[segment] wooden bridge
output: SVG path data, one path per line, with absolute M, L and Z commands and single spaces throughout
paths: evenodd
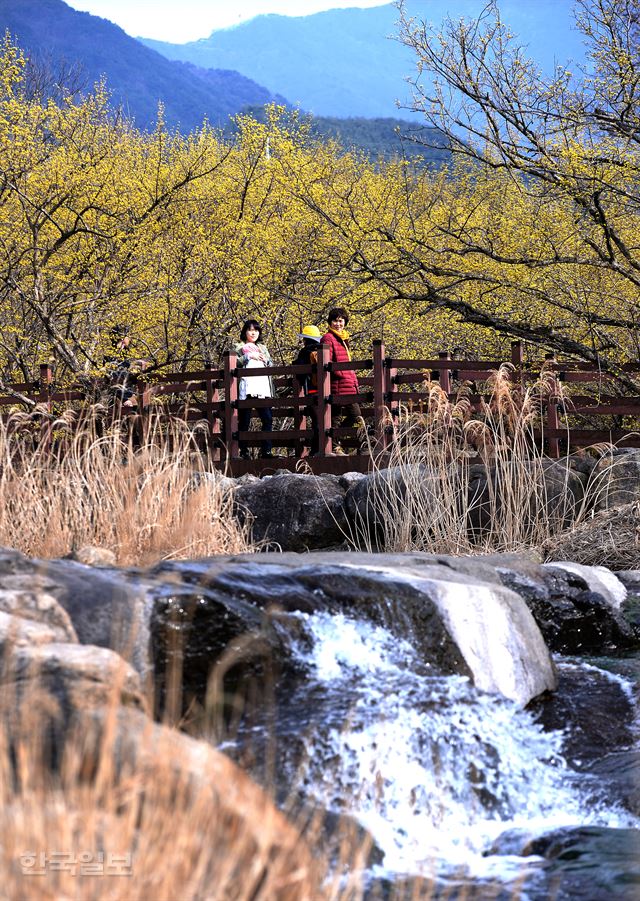
M 328 348 L 319 344 L 316 367 L 287 365 L 258 369 L 238 368 L 235 351 L 225 353 L 222 367 L 154 375 L 152 379 L 139 376 L 135 379 L 136 405 L 131 410 L 117 405 L 117 416 L 134 417 L 138 430 L 143 434 L 152 417 L 157 423 L 178 420 L 196 424 L 213 462 L 234 474 L 297 467 L 301 458 L 316 472 L 366 471 L 371 462 L 369 447 L 382 454 L 394 439 L 394 424 L 400 403 L 418 411 L 427 407 L 428 383 L 436 381 L 451 400 L 455 400 L 460 386 L 467 382 L 471 407 L 476 412 L 489 397 L 485 380 L 506 361 L 456 359 L 444 350 L 434 360 L 387 357 L 383 342 L 375 341 L 371 357 L 340 364 L 327 360 Z M 558 457 L 569 450 L 601 442 L 640 447 L 640 433 L 633 428 L 640 424 L 640 397 L 615 394 L 615 379 L 590 362 L 560 362 L 550 355 L 541 363 L 525 363 L 522 344 L 514 341 L 511 352 L 511 380 L 522 385 L 533 383 L 545 370 L 551 387 L 541 407 L 539 435 L 549 456 Z M 0 414 L 6 422 L 10 408 L 28 399 L 38 405 L 43 433 L 51 442 L 54 420 L 66 409 L 80 409 L 91 399 L 88 390 L 77 385 L 63 390 L 56 386 L 52 369 L 42 365 L 38 382 L 11 384 L 0 398 Z M 238 430 L 239 410 L 272 407 L 276 427 L 272 432 Z M 275 398 L 239 400 L 239 379 L 270 375 L 276 386 Z M 332 424 L 343 406 L 359 402 L 368 433 L 367 448 L 362 448 L 362 436 L 356 428 L 343 428 Z M 340 370 L 355 370 L 361 388 L 357 395 L 331 395 L 331 373 Z M 274 459 L 241 459 L 238 442 L 257 449 L 265 439 L 271 441 L 278 456 Z M 308 454 L 312 435 L 308 417 L 312 412 L 319 426 L 319 452 L 312 457 Z M 301 377 L 311 375 L 315 367 L 317 395 L 305 395 Z M 640 374 L 640 363 L 623 366 L 626 375 Z M 337 441 L 350 455 L 336 457 L 333 446 Z

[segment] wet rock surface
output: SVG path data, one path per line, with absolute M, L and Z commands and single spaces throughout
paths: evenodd
M 587 672 L 576 664 L 560 663 L 558 667 L 558 686 L 555 692 L 533 702 L 532 707 L 539 721 L 546 730 L 558 730 L 563 732 L 563 754 L 571 765 L 578 769 L 586 769 L 593 761 L 611 753 L 630 748 L 635 740 L 634 724 L 635 712 L 635 702 L 614 678 L 594 668 Z
M 543 565 L 523 563 L 497 567 L 503 583 L 524 599 L 539 627 L 547 644 L 552 651 L 567 654 L 590 653 L 608 653 L 612 651 L 636 648 L 640 643 L 640 636 L 621 609 L 602 593 L 593 590 L 583 576 L 559 565 Z
M 540 857 L 544 859 L 538 882 L 544 879 L 549 888 L 549 897 L 562 901 L 637 901 L 640 890 L 640 831 L 633 829 L 610 828 L 599 826 L 561 828 L 533 838 L 520 831 L 508 832 L 499 837 L 492 849 L 492 853 Z M 535 877 L 520 886 L 524 898 L 537 889 Z
M 69 617 L 80 642 L 114 650 L 134 666 L 143 677 L 148 673 L 151 664 L 150 649 L 149 616 L 150 608 L 145 581 L 133 570 L 97 568 L 69 560 L 34 561 L 35 573 L 47 580 L 48 590 Z
M 411 641 L 426 662 L 443 672 L 470 675 L 479 688 L 508 695 L 522 704 L 555 685 L 553 670 L 545 645 L 524 603 L 494 578 L 493 585 L 443 565 L 428 555 L 379 555 L 317 552 L 300 557 L 293 554 L 255 555 L 164 565 L 153 573 L 169 572 L 195 587 L 188 609 L 202 612 L 223 605 L 218 616 L 203 614 L 197 629 L 185 625 L 185 658 L 211 662 L 219 641 L 218 622 L 222 623 L 226 641 L 244 624 L 244 632 L 260 633 L 272 645 L 273 630 L 259 611 L 306 612 L 326 610 L 361 616 L 379 624 L 392 626 L 394 633 Z M 154 618 L 154 647 L 166 644 L 169 624 L 164 613 Z

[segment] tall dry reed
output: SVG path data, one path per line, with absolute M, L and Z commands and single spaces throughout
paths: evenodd
M 567 461 L 551 461 L 542 454 L 540 438 L 542 404 L 556 385 L 544 374 L 536 384 L 526 388 L 512 381 L 512 368 L 507 364 L 487 377 L 487 399 L 481 401 L 480 409 L 473 409 L 468 388 L 462 388 L 453 402 L 438 384 L 427 383 L 427 400 L 421 410 L 402 405 L 393 424 L 395 441 L 382 453 L 374 454 L 374 476 L 368 487 L 366 502 L 361 504 L 351 541 L 356 547 L 393 552 L 414 550 L 455 555 L 513 551 L 540 546 L 559 531 L 578 521 L 584 514 L 587 501 L 571 491 L 572 474 Z
M 169 426 L 152 423 L 139 447 L 130 432 L 126 434 L 117 423 L 104 430 L 99 419 L 88 417 L 79 427 L 64 419 L 54 424 L 52 446 L 47 435 L 29 430 L 29 423 L 13 420 L 0 424 L 0 544 L 14 547 L 31 556 L 60 557 L 89 544 L 113 551 L 119 564 L 145 564 L 161 558 L 205 556 L 222 553 L 240 553 L 252 550 L 247 529 L 233 517 L 233 500 L 199 450 L 193 432 L 180 422 Z

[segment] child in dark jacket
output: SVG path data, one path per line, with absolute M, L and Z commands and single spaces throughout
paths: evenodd
M 307 365 L 316 366 L 318 357 L 317 349 L 321 339 L 321 331 L 315 326 L 305 326 L 299 336 L 303 341 L 303 345 L 292 365 Z M 316 455 L 319 450 L 319 433 L 317 417 L 317 407 L 313 404 L 304 409 L 310 417 L 312 430 L 311 453 Z M 302 386 L 304 393 L 311 397 L 317 395 L 317 374 L 313 371 L 308 375 L 301 375 L 297 377 Z

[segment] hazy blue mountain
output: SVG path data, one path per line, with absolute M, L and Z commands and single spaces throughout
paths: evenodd
M 105 74 L 114 106 L 121 106 L 140 128 L 152 128 L 155 123 L 159 100 L 163 101 L 166 124 L 188 131 L 202 124 L 205 117 L 213 124 L 221 124 L 248 105 L 262 105 L 272 100 L 285 101 L 245 76 L 219 68 L 203 71 L 187 63 L 173 62 L 129 36 L 119 27 L 104 19 L 74 10 L 61 0 L 0 0 L 0 29 L 9 31 L 28 55 L 49 61 L 55 66 L 62 58 L 69 64 L 80 64 L 84 80 L 89 88 Z
M 413 119 L 416 115 L 396 109 L 396 99 L 406 102 L 411 94 L 404 78 L 414 72 L 415 62 L 410 51 L 388 36 L 396 33 L 397 9 L 390 4 L 368 9 L 338 9 L 303 17 L 263 15 L 231 28 L 214 31 L 209 37 L 181 45 L 141 39 L 146 46 L 156 49 L 170 59 L 188 61 L 203 67 L 221 67 L 236 70 L 266 86 L 270 90 L 285 95 L 293 103 L 317 115 L 368 117 L 404 116 Z M 572 28 L 572 0 L 503 0 L 501 7 L 504 19 L 529 47 L 531 53 L 545 71 L 550 71 L 558 61 L 583 58 L 580 36 Z M 408 0 L 409 11 L 418 17 L 438 23 L 448 13 L 453 17 L 478 15 L 485 5 L 485 0 Z

